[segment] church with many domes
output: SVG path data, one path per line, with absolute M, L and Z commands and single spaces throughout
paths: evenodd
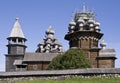
M 6 71 L 31 71 L 46 70 L 49 64 L 52 60 L 54 58 L 60 53 L 64 53 L 63 50 L 62 45 L 55 36 L 55 31 L 54 31 L 52 26 L 49 26 L 47 30 L 45 32 L 45 36 L 42 41 L 38 44 L 38 48 L 33 53 L 31 52 L 26 52 L 26 49 L 27 47 L 25 43 L 27 40 L 24 35 L 18 18 L 16 18 L 16 19 L 11 32 L 8 38 L 7 37 L 8 43 L 7 45 L 8 51 L 9 52 L 5 55 L 6 59 Z M 110 48 L 106 48 L 106 44 L 107 45 L 103 39 L 102 42 L 100 44 L 101 47 L 99 47 L 99 41 L 102 37 L 104 35 L 101 31 L 99 27 L 100 27 L 100 23 L 97 21 L 96 20 L 93 12 L 85 10 L 85 8 L 82 9 L 84 10 L 76 12 L 73 19 L 69 24 L 68 31 L 65 36 L 65 40 L 69 41 L 69 48 L 80 48 L 84 52 L 87 59 L 89 59 L 92 66 L 92 68 L 114 68 L 115 66 L 116 54 L 114 49 Z

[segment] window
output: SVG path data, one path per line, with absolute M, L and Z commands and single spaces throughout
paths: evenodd
M 33 65 L 33 70 L 37 70 L 38 66 L 37 68 L 37 65 Z

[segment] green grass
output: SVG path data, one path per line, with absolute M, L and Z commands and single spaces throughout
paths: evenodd
M 120 78 L 70 78 L 72 79 L 60 80 L 35 80 L 29 81 L 31 80 L 27 81 L 15 82 L 12 83 L 120 83 Z M 5 83 L 4 81 L 3 83 Z

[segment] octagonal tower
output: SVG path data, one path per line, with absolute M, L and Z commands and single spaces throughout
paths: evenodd
M 89 11 L 86 11 L 84 8 L 83 10 L 75 13 L 74 20 L 69 23 L 68 32 L 65 36 L 65 39 L 69 41 L 69 47 L 71 48 L 78 47 L 76 48 L 81 48 L 84 52 L 85 53 L 87 58 L 91 60 L 90 61 L 92 65 L 92 67 L 99 67 L 99 65 L 98 61 L 96 57 L 99 56 L 99 52 L 100 48 L 98 46 L 99 41 L 103 35 L 104 34 L 100 32 L 100 27 L 99 29 L 100 23 L 97 21 L 96 20 L 93 12 Z

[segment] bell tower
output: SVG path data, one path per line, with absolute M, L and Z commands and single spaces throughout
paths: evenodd
M 8 38 L 7 37 L 8 42 L 8 46 L 7 44 L 8 50 L 8 54 L 6 54 L 6 71 L 14 71 L 15 69 L 15 65 L 14 64 L 15 60 L 22 60 L 25 52 L 26 46 L 25 44 L 26 40 L 26 39 L 22 31 L 21 27 L 19 23 L 19 19 L 17 17 L 14 24 L 14 25 L 10 34 Z
M 71 48 L 75 47 L 80 48 L 83 50 L 86 55 L 86 56 L 90 61 L 92 65 L 92 67 L 93 67 L 97 68 L 98 66 L 98 62 L 96 58 L 98 55 L 99 57 L 99 52 L 100 48 L 98 46 L 99 41 L 103 35 L 100 31 L 100 27 L 99 29 L 100 24 L 99 22 L 95 20 L 94 13 L 91 11 L 86 11 L 85 6 L 84 6 L 82 11 L 77 12 L 75 13 L 74 20 L 69 23 L 68 32 L 65 36 L 65 39 L 69 41 L 69 47 Z

